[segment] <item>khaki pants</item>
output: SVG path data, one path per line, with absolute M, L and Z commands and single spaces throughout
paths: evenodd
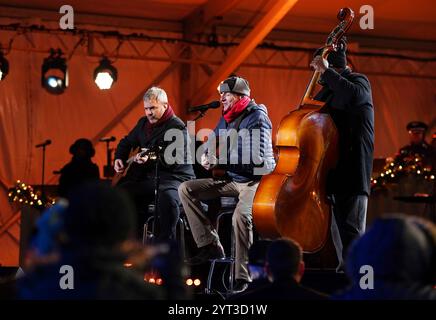
M 235 278 L 250 281 L 248 269 L 248 251 L 253 241 L 252 205 L 259 182 L 253 182 L 241 183 L 225 180 L 210 179 L 200 179 L 188 181 L 181 184 L 178 191 L 180 199 L 182 203 L 195 241 L 198 247 L 203 247 L 215 241 L 219 241 L 219 237 L 209 218 L 205 213 L 200 201 L 205 201 L 215 199 L 223 196 L 234 197 L 238 197 L 239 200 L 232 217 L 232 225 L 236 243 L 235 266 Z

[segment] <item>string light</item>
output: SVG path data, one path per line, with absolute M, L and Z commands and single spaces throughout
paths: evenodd
M 371 184 L 374 189 L 377 186 L 383 186 L 390 183 L 396 183 L 402 177 L 410 175 L 414 175 L 422 178 L 428 181 L 434 180 L 434 175 L 428 174 L 432 171 L 431 168 L 425 167 L 421 156 L 416 155 L 411 159 L 397 159 L 386 164 L 381 173 L 377 176 L 371 177 Z
M 40 195 L 35 192 L 33 188 L 29 185 L 27 185 L 19 180 L 17 180 L 15 187 L 8 190 L 8 195 L 9 201 L 13 202 L 17 202 L 21 204 L 27 204 L 36 209 L 42 210 L 49 207 L 54 204 L 57 200 L 49 198 L 45 199 L 40 198 Z

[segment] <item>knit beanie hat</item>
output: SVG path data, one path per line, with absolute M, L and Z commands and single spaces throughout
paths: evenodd
M 246 96 L 250 96 L 250 90 L 248 81 L 240 77 L 234 76 L 232 76 L 221 82 L 218 88 L 218 89 L 220 93 L 229 92 L 238 94 Z
M 337 51 L 334 51 L 330 52 L 327 58 L 330 67 L 340 68 L 344 68 L 347 66 L 346 51 L 347 47 L 345 38 L 342 38 L 339 43 L 337 49 Z M 316 50 L 313 56 L 314 57 L 321 55 L 324 48 L 325 47 L 321 47 Z

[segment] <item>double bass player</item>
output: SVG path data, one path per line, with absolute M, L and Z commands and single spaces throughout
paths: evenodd
M 349 246 L 353 239 L 362 234 L 365 230 L 367 207 L 370 190 L 370 180 L 371 176 L 374 144 L 374 113 L 371 88 L 369 80 L 365 75 L 353 72 L 347 65 L 346 52 L 347 45 L 343 37 L 337 50 L 330 53 L 327 60 L 320 55 L 316 55 L 310 65 L 317 71 L 321 73 L 320 82 L 323 87 L 314 99 L 326 102 L 324 108 L 331 116 L 337 128 L 339 136 L 338 150 L 339 154 L 337 165 L 330 173 L 327 183 L 327 192 L 332 195 L 334 222 L 332 226 L 332 235 L 339 261 L 337 271 L 343 270 L 344 260 Z

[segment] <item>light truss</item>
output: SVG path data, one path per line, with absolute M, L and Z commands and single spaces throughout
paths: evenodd
M 11 50 L 47 53 L 54 43 L 65 52 L 67 57 L 71 57 L 75 54 L 84 55 L 95 57 L 107 56 L 111 58 L 188 64 L 194 66 L 202 65 L 203 70 L 205 65 L 210 67 L 209 72 L 221 64 L 224 59 L 235 49 L 238 43 L 226 42 L 226 37 L 219 37 L 218 44 L 188 40 L 176 37 L 160 37 L 143 34 L 122 34 L 114 32 L 79 30 L 72 32 L 40 27 L 26 27 L 14 25 L 0 25 L 0 43 L 5 44 L 14 38 Z M 359 71 L 368 75 L 405 77 L 435 79 L 436 57 L 403 56 L 394 54 L 358 52 L 350 51 L 348 55 Z M 258 46 L 250 54 L 240 66 L 255 68 L 267 68 L 287 70 L 307 70 L 314 49 L 300 46 L 279 45 L 264 42 Z M 45 47 L 35 46 L 33 39 L 37 35 L 41 37 L 51 38 L 43 43 L 52 45 Z M 412 60 L 418 63 L 397 63 L 405 60 Z M 374 58 L 370 68 L 367 67 L 369 58 Z M 190 54 L 184 54 L 189 50 Z

